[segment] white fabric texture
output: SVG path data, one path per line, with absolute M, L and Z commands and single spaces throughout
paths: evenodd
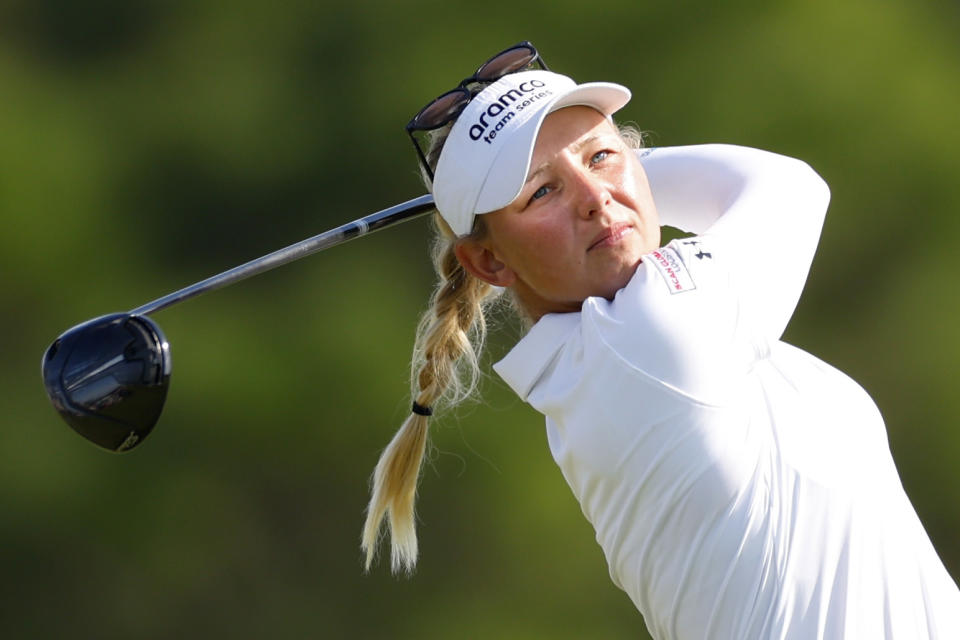
M 767 152 L 728 145 L 701 145 L 640 152 L 663 223 L 700 235 L 676 241 L 644 258 L 630 283 L 612 300 L 589 298 L 578 313 L 545 315 L 495 368 L 520 397 L 546 416 L 549 449 L 595 530 L 615 583 L 630 595 L 655 639 L 944 639 L 960 639 L 960 592 L 939 559 L 902 487 L 890 453 L 882 417 L 865 391 L 845 374 L 779 339 L 799 299 L 817 244 L 829 196 L 825 182 L 803 162 Z

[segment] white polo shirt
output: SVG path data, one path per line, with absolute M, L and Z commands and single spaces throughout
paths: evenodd
M 766 152 L 722 144 L 645 151 L 643 161 L 663 223 L 702 235 L 676 241 L 645 257 L 629 284 L 612 300 L 588 298 L 579 313 L 545 315 L 495 368 L 520 397 L 545 415 L 550 451 L 593 526 L 615 583 L 628 593 L 656 639 L 960 639 L 960 593 L 938 557 L 903 490 L 889 450 L 882 417 L 865 391 L 845 374 L 779 339 L 797 303 L 815 250 L 829 195 L 826 185 L 805 163 Z

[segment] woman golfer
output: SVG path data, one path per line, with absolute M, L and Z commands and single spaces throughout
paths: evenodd
M 548 70 L 528 42 L 494 56 L 474 75 L 424 108 L 406 128 L 433 133 L 429 150 L 418 150 L 439 212 L 435 261 L 440 281 L 417 337 L 413 411 L 377 464 L 363 542 L 369 566 L 384 517 L 389 521 L 394 569 L 410 569 L 416 561 L 413 502 L 431 408 L 443 399 L 459 400 L 471 390 L 485 303 L 507 291 L 530 330 L 495 369 L 521 398 L 545 415 L 550 451 L 594 528 L 615 583 L 630 595 L 655 639 L 960 638 L 960 593 L 928 539 L 900 483 L 877 408 L 861 387 L 842 373 L 780 339 L 800 296 L 815 249 L 830 194 L 824 182 L 803 162 L 762 151 L 720 144 L 637 151 L 634 135 L 620 131 L 611 118 L 631 97 L 626 87 L 607 83 L 578 84 Z M 661 223 L 696 234 L 660 247 Z

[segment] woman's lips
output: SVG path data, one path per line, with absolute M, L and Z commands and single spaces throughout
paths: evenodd
M 598 248 L 610 247 L 619 243 L 623 237 L 634 232 L 633 226 L 628 223 L 617 223 L 605 228 L 594 238 L 587 251 L 591 251 Z

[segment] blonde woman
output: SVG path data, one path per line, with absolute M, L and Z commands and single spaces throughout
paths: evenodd
M 830 196 L 826 184 L 806 163 L 768 152 L 721 144 L 640 151 L 610 117 L 631 98 L 628 89 L 611 83 L 578 84 L 548 70 L 531 44 L 525 42 L 495 56 L 458 87 L 427 105 L 408 126 L 438 208 L 435 260 L 440 284 L 422 321 L 415 350 L 412 412 L 377 464 L 363 541 L 369 568 L 385 518 L 389 526 L 394 570 L 412 569 L 417 557 L 413 507 L 430 414 L 442 401 L 455 402 L 473 387 L 485 305 L 504 290 L 531 328 L 495 369 L 521 398 L 545 415 L 550 451 L 591 523 L 617 585 L 633 599 L 654 638 L 824 638 L 960 638 L 960 593 L 939 559 L 902 488 L 888 448 L 884 424 L 873 402 L 854 381 L 816 358 L 780 340 L 804 286 Z M 661 223 L 696 234 L 660 247 Z M 433 146 L 424 153 L 415 136 L 432 131 Z

